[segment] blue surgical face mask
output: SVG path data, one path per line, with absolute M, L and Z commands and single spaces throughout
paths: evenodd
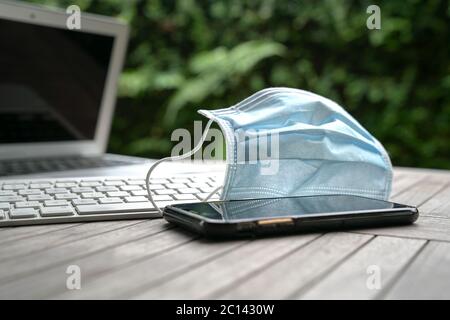
M 390 193 L 392 178 L 392 166 L 384 147 L 348 113 L 333 101 L 307 91 L 285 88 L 270 88 L 258 92 L 230 108 L 214 110 L 200 110 L 199 113 L 209 118 L 202 140 L 197 147 L 188 154 L 177 157 L 161 159 L 149 170 L 148 177 L 157 164 L 168 159 L 175 160 L 186 158 L 199 150 L 212 121 L 217 122 L 225 137 L 227 156 L 227 168 L 221 194 L 222 200 L 310 195 L 339 194 L 356 195 L 379 199 L 387 199 Z

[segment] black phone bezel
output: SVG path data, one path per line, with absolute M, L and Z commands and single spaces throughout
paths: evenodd
M 398 206 L 394 210 L 384 209 L 380 211 L 374 210 L 363 210 L 344 213 L 322 214 L 307 216 L 290 216 L 285 219 L 278 217 L 271 219 L 264 218 L 243 220 L 223 221 L 209 219 L 180 208 L 183 204 L 172 205 L 168 206 L 164 209 L 163 216 L 167 221 L 179 225 L 188 229 L 206 236 L 221 237 L 252 236 L 271 234 L 307 232 L 335 231 L 358 228 L 367 228 L 411 224 L 417 220 L 419 213 L 416 207 L 391 202 Z M 269 223 L 262 224 L 257 223 L 264 220 L 268 221 Z M 210 201 L 216 203 L 222 201 Z M 275 222 L 270 223 L 270 219 Z

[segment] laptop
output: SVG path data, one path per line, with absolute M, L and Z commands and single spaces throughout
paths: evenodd
M 128 26 L 116 19 L 85 13 L 81 14 L 81 29 L 69 30 L 65 24 L 69 16 L 65 11 L 49 9 L 10 1 L 0 1 L 0 227 L 5 226 L 101 220 L 160 217 L 148 199 L 144 178 L 150 162 L 146 159 L 117 155 L 105 154 L 115 105 L 117 84 L 125 55 L 128 36 Z M 156 192 L 155 199 L 160 207 L 177 202 L 199 201 L 217 184 L 214 175 L 177 175 L 173 177 L 164 176 L 150 181 Z M 186 168 L 178 167 L 180 173 L 188 173 Z
M 116 97 L 116 87 L 126 50 L 128 31 L 127 26 L 114 19 L 85 14 L 82 15 L 81 30 L 69 30 L 66 26 L 66 21 L 69 15 L 62 11 L 54 11 L 14 2 L 0 2 L 0 109 L 0 176 L 5 176 L 50 171 L 91 167 L 123 165 L 138 160 L 125 157 L 112 157 L 104 154 L 107 145 Z

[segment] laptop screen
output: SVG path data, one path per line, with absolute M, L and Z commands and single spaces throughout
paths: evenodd
M 110 36 L 81 32 L 0 19 L 0 144 L 86 140 L 93 140 L 95 133 L 115 37 Z

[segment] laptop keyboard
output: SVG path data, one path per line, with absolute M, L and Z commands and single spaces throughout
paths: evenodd
M 103 178 L 75 179 L 67 179 L 6 180 L 0 181 L 0 227 L 31 224 L 41 224 L 84 221 L 161 217 L 149 200 L 146 189 L 145 180 L 136 178 L 102 177 Z M 171 178 L 155 178 L 150 180 L 150 184 L 153 191 L 155 201 L 160 209 L 170 204 L 193 202 L 198 202 L 208 196 L 221 182 L 219 176 L 203 175 L 196 176 L 179 176 Z M 219 193 L 211 196 L 211 200 L 219 200 Z
M 69 170 L 91 168 L 117 166 L 129 164 L 131 163 L 114 159 L 109 159 L 105 157 L 81 157 L 71 156 L 69 157 L 48 158 L 26 159 L 22 159 L 0 160 L 0 176 L 21 175 L 44 172 L 57 171 L 64 171 Z

